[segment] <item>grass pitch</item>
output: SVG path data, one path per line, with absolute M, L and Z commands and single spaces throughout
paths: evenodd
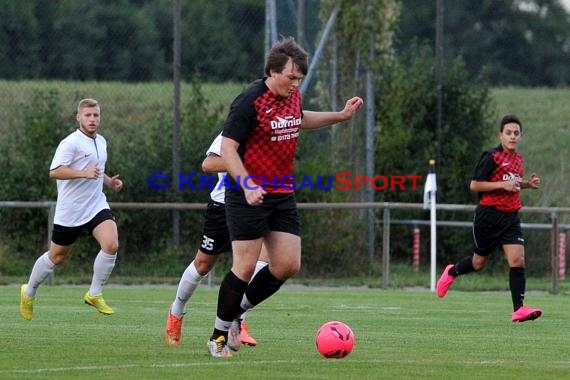
M 536 321 L 514 324 L 510 321 L 511 305 L 509 292 L 467 292 L 451 291 L 443 301 L 428 291 L 286 287 L 250 313 L 248 319 L 252 336 L 258 340 L 258 347 L 244 347 L 230 359 L 211 358 L 204 345 L 211 332 L 216 309 L 217 289 L 200 288 L 190 302 L 183 329 L 184 339 L 180 347 L 166 347 L 163 332 L 168 307 L 175 293 L 175 287 L 108 287 L 105 292 L 106 300 L 117 312 L 111 316 L 101 315 L 81 301 L 87 287 L 67 286 L 44 286 L 39 290 L 33 321 L 27 322 L 18 313 L 19 286 L 1 286 L 0 291 L 0 379 L 217 379 L 451 379 L 570 379 L 570 359 L 568 345 L 570 338 L 570 303 L 567 296 L 536 293 L 526 295 L 529 305 L 543 309 L 544 315 Z M 319 356 L 314 345 L 314 335 L 319 326 L 327 320 L 342 320 L 352 327 L 356 337 L 355 349 L 346 359 L 325 359 Z

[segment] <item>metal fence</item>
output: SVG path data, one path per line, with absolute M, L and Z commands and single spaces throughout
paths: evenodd
M 367 202 L 352 203 L 299 203 L 298 207 L 302 210 L 349 209 L 382 210 L 383 214 L 381 227 L 382 231 L 381 245 L 382 277 L 382 286 L 387 289 L 390 285 L 390 244 L 391 238 L 390 225 L 401 224 L 415 226 L 423 224 L 430 224 L 429 220 L 412 219 L 400 220 L 391 218 L 391 210 L 414 210 L 423 211 L 423 204 L 413 203 Z M 550 217 L 550 223 L 522 223 L 522 228 L 529 230 L 550 230 L 550 247 L 549 251 L 551 278 L 551 293 L 559 293 L 559 283 L 561 279 L 561 262 L 565 265 L 565 256 L 561 257 L 561 247 L 565 248 L 565 240 L 560 239 L 561 233 L 570 229 L 570 225 L 559 222 L 562 215 L 570 213 L 570 207 L 523 207 L 520 212 L 546 215 Z M 163 203 L 111 202 L 110 206 L 114 209 L 175 210 L 181 211 L 194 210 L 204 210 L 207 205 L 203 203 Z M 55 202 L 22 202 L 0 201 L 0 208 L 40 208 L 47 209 L 49 214 L 47 221 L 48 225 L 47 243 L 51 242 L 51 234 L 53 217 L 55 210 Z M 476 207 L 472 205 L 446 204 L 437 204 L 437 211 L 455 211 L 472 212 Z M 437 220 L 437 227 L 471 227 L 472 223 L 444 220 Z M 209 277 L 209 284 L 213 286 L 213 271 Z M 53 283 L 52 277 L 49 283 Z

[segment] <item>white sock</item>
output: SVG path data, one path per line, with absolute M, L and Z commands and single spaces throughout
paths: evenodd
M 40 285 L 46 278 L 49 275 L 54 272 L 55 265 L 50 259 L 47 252 L 46 252 L 38 258 L 35 263 L 32 270 L 25 293 L 29 297 L 33 297 L 36 295 L 37 289 Z
M 101 250 L 96 257 L 94 262 L 92 282 L 88 293 L 92 296 L 96 296 L 103 293 L 103 287 L 106 283 L 115 265 L 116 258 L 116 254 L 112 255 L 104 252 Z
M 245 311 L 240 315 L 240 319 L 243 321 L 245 320 L 250 311 L 252 306 L 251 305 L 247 299 L 244 294 L 242 301 L 241 307 L 245 309 Z M 256 265 L 252 279 L 253 279 L 258 272 L 267 265 L 268 265 L 268 263 L 264 261 L 258 260 L 256 264 Z
M 259 260 L 256 262 L 256 266 L 252 278 L 262 269 L 266 266 L 268 265 L 268 263 L 264 261 Z
M 215 321 L 214 328 L 221 331 L 229 331 L 233 321 L 224 321 L 216 317 Z
M 179 318 L 183 316 L 185 312 L 185 306 L 204 277 L 197 272 L 194 261 L 192 261 L 184 272 L 180 280 L 175 299 L 171 307 L 171 314 Z

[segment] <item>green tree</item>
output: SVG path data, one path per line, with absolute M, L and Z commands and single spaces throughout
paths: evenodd
M 51 74 L 58 78 L 72 78 L 78 80 L 121 80 L 128 81 L 161 79 L 158 75 L 165 65 L 163 54 L 156 54 L 161 50 L 158 37 L 151 18 L 140 8 L 126 0 L 115 1 L 81 2 L 70 0 L 60 0 L 54 18 L 55 25 L 52 29 L 52 38 L 49 43 L 56 52 L 60 63 Z
M 438 191 L 444 203 L 470 203 L 472 199 L 467 187 L 472 170 L 483 148 L 487 146 L 494 124 L 494 110 L 487 86 L 481 81 L 471 81 L 462 59 L 457 59 L 444 71 L 442 87 L 442 122 L 441 131 L 437 132 L 437 89 L 434 54 L 430 48 L 415 45 L 414 54 L 402 55 L 387 63 L 382 71 L 377 92 L 382 95 L 377 97 L 376 107 L 378 127 L 377 138 L 377 153 L 375 166 L 379 173 L 413 173 L 422 175 L 426 173 L 428 161 L 437 158 L 436 146 L 440 146 L 440 157 L 437 163 L 438 179 Z M 377 200 L 382 201 L 417 202 L 421 200 L 421 192 L 402 191 L 404 192 L 378 192 Z
M 185 76 L 190 77 L 197 74 L 212 81 L 252 81 L 263 73 L 264 40 L 263 25 L 265 10 L 263 2 L 245 1 L 232 1 L 214 2 L 206 0 L 196 0 L 187 4 L 184 10 L 183 19 L 192 21 L 183 23 L 183 63 L 186 68 Z
M 55 91 L 40 91 L 34 94 L 29 104 L 21 104 L 22 117 L 12 127 L 6 138 L 1 140 L 3 154 L 0 164 L 3 169 L 4 176 L 0 184 L 0 192 L 2 200 L 23 201 L 53 201 L 56 195 L 55 182 L 49 179 L 49 166 L 60 139 L 74 129 L 68 118 L 61 117 L 63 113 L 59 105 L 59 94 Z M 0 253 L 0 272 L 10 274 L 21 269 L 21 265 L 11 265 L 18 262 L 18 258 L 31 258 L 47 247 L 47 210 L 21 208 L 23 209 L 0 209 L 0 218 L 10 222 L 1 224 L 0 232 L 10 254 L 6 256 L 9 264 L 4 268 L 2 255 Z
M 168 18 L 171 37 L 172 21 L 172 7 L 170 3 L 163 0 L 140 2 L 126 0 L 90 2 L 80 2 L 72 0 L 56 0 L 47 2 L 38 0 L 18 2 L 2 0 L 0 4 L 0 15 L 3 20 L 0 31 L 0 77 L 12 79 L 32 78 L 90 80 L 146 81 L 164 79 L 169 76 L 171 58 L 166 59 L 160 37 L 151 11 L 159 11 L 158 7 L 154 8 L 146 4 L 161 4 L 170 10 Z
M 475 79 L 484 70 L 486 80 L 494 86 L 505 85 L 558 86 L 570 84 L 570 69 L 567 63 L 570 61 L 570 17 L 558 0 L 539 0 L 529 1 L 507 0 L 501 1 L 483 0 L 481 1 L 445 1 L 444 20 L 444 52 L 447 60 L 451 61 L 454 57 L 463 56 L 470 76 Z M 410 0 L 402 0 L 402 16 L 397 35 L 398 49 L 406 50 L 414 38 L 434 44 L 435 37 L 436 1 Z
M 38 41 L 38 24 L 34 14 L 34 3 L 27 1 L 20 1 L 0 0 L 0 18 L 2 21 L 0 24 L 0 77 L 20 79 L 23 78 L 36 78 L 40 62 L 37 61 Z
M 436 64 L 433 51 L 426 46 L 414 45 L 411 53 L 397 56 L 384 67 L 378 89 L 377 107 L 378 125 L 376 167 L 378 173 L 406 173 L 422 176 L 416 192 L 407 187 L 405 191 L 389 191 L 377 192 L 376 201 L 422 203 L 425 179 L 429 160 L 437 158 L 437 146 L 440 146 L 436 167 L 438 187 L 438 201 L 442 203 L 473 204 L 477 198 L 468 190 L 473 169 L 482 151 L 487 148 L 489 139 L 495 129 L 494 106 L 487 87 L 482 80 L 471 80 L 462 59 L 455 60 L 444 72 L 442 87 L 442 121 L 441 130 L 437 131 L 437 101 Z M 456 257 L 458 247 L 465 247 L 465 252 L 469 250 L 469 236 L 462 230 L 440 229 L 438 241 L 438 254 L 447 261 Z M 392 256 L 398 260 L 408 260 L 410 228 L 406 226 L 392 228 Z M 465 220 L 465 213 L 446 212 L 439 217 L 449 220 Z M 417 212 L 398 211 L 397 219 L 417 219 Z

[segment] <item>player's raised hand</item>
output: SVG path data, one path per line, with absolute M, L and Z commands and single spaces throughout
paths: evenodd
M 341 112 L 342 112 L 344 118 L 347 120 L 352 118 L 357 110 L 363 103 L 363 99 L 359 97 L 356 96 L 348 100 L 347 101 L 344 108 Z

